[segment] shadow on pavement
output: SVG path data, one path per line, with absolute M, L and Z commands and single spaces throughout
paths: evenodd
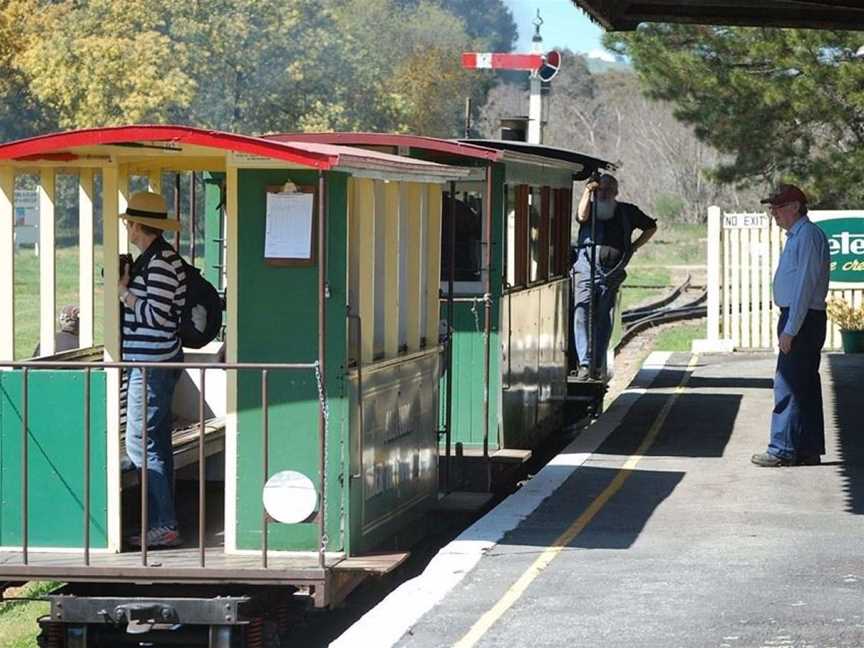
M 861 389 L 864 372 L 864 354 L 831 354 L 826 357 L 831 378 L 833 394 L 833 410 L 825 409 L 826 427 L 834 427 L 836 431 L 839 455 L 842 461 L 842 474 L 844 479 L 848 511 L 855 514 L 864 514 L 864 424 L 861 417 L 862 405 Z

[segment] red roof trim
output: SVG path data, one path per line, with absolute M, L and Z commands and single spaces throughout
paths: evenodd
M 496 161 L 503 157 L 503 151 L 442 139 L 420 136 L 383 133 L 349 132 L 330 132 L 328 133 L 284 133 L 264 135 L 263 139 L 282 142 L 296 141 L 347 146 L 382 146 L 407 147 L 450 154 L 469 158 Z
M 80 146 L 107 145 L 133 141 L 169 141 L 258 155 L 300 164 L 326 171 L 339 163 L 339 156 L 294 149 L 287 143 L 247 136 L 183 126 L 137 125 L 71 131 L 40 136 L 0 145 L 0 159 L 11 159 L 57 153 L 61 150 Z

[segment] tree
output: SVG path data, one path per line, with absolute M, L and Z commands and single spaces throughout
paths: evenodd
M 56 111 L 59 125 L 68 128 L 165 121 L 173 107 L 187 107 L 194 95 L 195 83 L 185 71 L 188 66 L 188 51 L 168 35 L 164 19 L 168 3 L 157 1 L 143 3 L 130 0 L 90 0 L 81 2 L 69 0 L 55 3 L 40 3 L 37 20 L 29 18 L 32 29 L 27 45 L 18 54 L 16 68 L 29 78 L 29 90 L 42 102 Z
M 35 14 L 37 7 L 35 0 L 0 0 L 0 141 L 15 139 L 35 134 L 51 127 L 53 121 L 30 91 L 28 78 L 17 65 L 18 57 L 26 49 L 29 39 L 28 22 L 27 17 Z
M 518 31 L 511 12 L 502 0 L 438 0 L 440 7 L 463 21 L 466 33 L 487 51 L 507 52 L 511 51 L 518 36 Z M 404 5 L 415 4 L 417 0 L 400 0 Z
M 854 55 L 861 42 L 859 33 L 699 26 L 649 25 L 631 34 L 607 34 L 606 46 L 631 58 L 648 95 L 674 103 L 676 117 L 694 128 L 698 138 L 730 156 L 715 166 L 713 172 L 720 181 L 742 185 L 762 185 L 784 179 L 804 184 L 820 205 L 838 207 L 859 204 L 864 195 L 864 66 Z
M 338 92 L 334 93 L 331 76 L 340 64 L 342 53 L 337 37 L 338 32 L 333 17 L 319 0 L 213 0 L 207 3 L 178 3 L 169 9 L 170 35 L 191 54 L 188 72 L 196 83 L 197 91 L 187 110 L 176 110 L 173 118 L 224 130 L 259 133 L 281 130 L 302 130 L 305 119 L 325 127 L 340 126 L 338 116 L 343 110 Z
M 432 0 L 420 0 L 407 5 L 393 0 L 335 0 L 334 15 L 346 49 L 343 68 L 333 81 L 337 97 L 342 87 L 346 97 L 344 103 L 347 120 L 359 126 L 376 130 L 405 131 L 428 135 L 453 136 L 459 133 L 464 98 L 482 88 L 483 80 L 460 68 L 460 53 L 471 48 L 474 43 L 465 31 L 462 21 Z
M 543 143 L 573 150 L 621 164 L 615 174 L 620 180 L 623 199 L 635 201 L 652 214 L 686 222 L 699 222 L 705 219 L 708 205 L 717 202 L 737 207 L 746 196 L 741 196 L 732 188 L 722 186 L 707 173 L 705 169 L 722 161 L 722 156 L 717 150 L 696 138 L 691 128 L 674 119 L 672 104 L 642 96 L 636 74 L 617 72 L 591 74 L 583 58 L 571 52 L 564 52 L 566 64 L 548 89 Z M 479 128 L 486 136 L 496 137 L 500 116 L 527 114 L 528 94 L 524 83 L 517 86 L 502 84 L 491 91 Z

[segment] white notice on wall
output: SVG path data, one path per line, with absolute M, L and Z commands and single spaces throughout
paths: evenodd
M 267 202 L 265 242 L 265 258 L 298 259 L 311 259 L 313 208 L 313 193 L 267 193 Z

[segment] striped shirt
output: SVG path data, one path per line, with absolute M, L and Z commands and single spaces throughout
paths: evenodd
M 183 263 L 173 248 L 160 235 L 135 262 L 128 290 L 138 298 L 133 308 L 123 304 L 123 338 L 122 343 L 123 359 L 129 361 L 168 361 L 175 357 L 182 347 L 178 332 L 180 314 L 185 303 L 186 279 Z

